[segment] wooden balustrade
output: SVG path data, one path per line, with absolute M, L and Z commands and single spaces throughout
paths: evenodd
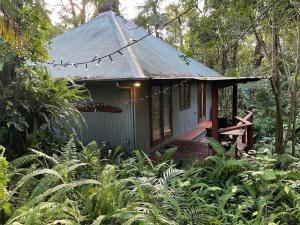
M 246 151 L 253 149 L 253 114 L 255 114 L 251 111 L 246 112 L 248 113 L 244 118 L 238 117 L 240 116 L 235 116 L 235 119 L 239 122 L 234 126 L 219 129 L 219 133 L 226 136 L 230 137 L 233 141 L 237 143 L 237 146 L 236 157 L 239 158 L 242 156 L 242 152 L 245 150 Z

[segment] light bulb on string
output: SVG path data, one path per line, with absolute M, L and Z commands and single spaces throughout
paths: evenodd
M 159 26 L 157 30 L 155 31 L 159 32 L 163 31 L 161 30 L 163 29 L 172 22 L 176 20 L 177 19 L 181 25 L 180 17 L 189 12 L 192 8 L 197 8 L 201 14 L 203 12 L 199 9 L 199 5 L 196 3 L 195 7 L 194 5 L 187 10 L 182 13 L 171 20 L 161 25 L 157 24 L 155 25 Z M 153 33 L 154 32 L 150 32 L 144 36 L 143 37 L 138 39 L 139 40 L 135 40 L 132 38 L 130 38 L 130 42 L 125 46 L 121 47 L 118 51 L 110 54 L 111 55 L 112 55 L 123 49 L 128 47 L 133 44 L 142 40 L 146 37 Z M 83 64 L 93 62 L 98 60 L 98 56 L 97 55 L 91 60 L 84 61 L 82 62 L 78 62 L 79 64 Z M 149 26 L 151 25 L 147 24 L 146 23 L 147 27 L 151 27 Z M 47 64 L 51 64 L 51 62 L 47 62 Z M 62 59 L 61 60 L 61 64 L 63 64 Z M 102 58 L 106 57 L 108 56 L 104 56 Z M 70 64 L 66 65 L 69 66 Z M 198 0 L 195 1 L 198 2 Z M 56 64 L 59 65 L 59 63 Z M 53 64 L 55 63 L 54 61 Z
M 88 66 L 86 62 L 85 66 L 85 70 L 88 70 Z
M 125 56 L 119 49 L 118 53 L 123 57 Z
M 111 61 L 112 64 L 114 62 L 110 54 L 109 57 Z
M 182 24 L 180 17 L 178 17 L 178 21 L 181 28 Z
M 97 63 L 96 66 L 98 67 L 101 61 L 101 58 L 100 58 Z

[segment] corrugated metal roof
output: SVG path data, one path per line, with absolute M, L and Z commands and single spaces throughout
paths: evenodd
M 80 80 L 91 80 L 152 79 L 179 79 L 190 78 L 213 77 L 222 77 L 219 73 L 207 67 L 194 59 L 190 59 L 188 64 L 180 58 L 181 53 L 160 39 L 151 35 L 143 40 L 123 50 L 124 56 L 117 54 L 112 56 L 113 64 L 109 58 L 103 59 L 98 67 L 93 63 L 88 64 L 88 71 L 83 64 L 78 69 L 72 66 L 69 66 L 62 69 L 60 66 L 55 67 L 47 66 L 50 72 L 53 77 L 67 77 L 76 78 Z M 125 45 L 129 43 L 131 39 L 136 40 L 147 34 L 143 28 L 139 28 L 135 24 L 120 17 L 111 12 L 105 12 L 89 22 L 59 36 L 53 39 L 49 49 L 49 55 L 58 62 L 61 58 L 64 63 L 81 62 L 93 59 L 96 55 L 100 57 L 113 52 Z

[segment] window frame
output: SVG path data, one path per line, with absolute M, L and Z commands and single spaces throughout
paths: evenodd
M 150 106 L 149 110 L 150 118 L 150 135 L 151 147 L 153 147 L 159 144 L 160 144 L 167 139 L 171 137 L 172 137 L 173 132 L 172 107 L 172 85 L 166 84 L 150 84 L 149 86 L 150 102 L 149 100 Z M 159 87 L 160 91 L 159 95 L 160 103 L 160 119 L 159 123 L 160 129 L 160 139 L 154 140 L 153 139 L 153 119 L 152 114 L 153 116 L 152 105 L 152 93 L 153 95 L 152 88 L 154 86 Z M 164 108 L 164 103 L 163 99 L 164 95 L 163 90 L 164 87 L 168 87 L 170 92 L 169 94 L 169 98 L 170 116 L 170 122 L 169 120 L 170 126 L 170 132 L 166 133 L 164 131 L 164 125 L 165 125 L 163 116 Z
M 191 105 L 191 83 L 189 82 L 184 82 L 186 83 L 182 83 L 179 88 L 179 99 L 180 111 L 184 111 L 185 110 L 190 109 Z

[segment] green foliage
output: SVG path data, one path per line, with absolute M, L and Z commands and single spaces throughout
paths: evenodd
M 162 162 L 167 161 L 172 159 L 175 154 L 177 150 L 177 147 L 172 147 L 174 148 L 170 148 L 165 151 L 166 152 L 161 153 L 158 151 L 155 152 L 155 160 L 159 160 L 157 161 Z
M 45 48 L 47 41 L 49 26 L 49 19 L 46 14 L 43 3 L 42 1 L 36 1 L 26 0 L 22 1 L 2 0 L 0 3 L 0 29 L 2 30 L 2 34 L 0 37 L 0 62 L 8 62 L 15 58 L 10 56 L 18 56 L 21 61 L 29 60 L 35 62 L 47 59 L 47 52 Z
M 288 155 L 272 156 L 258 155 L 255 161 L 239 160 L 231 159 L 216 141 L 210 140 L 210 144 L 217 150 L 217 154 L 202 161 L 195 161 L 179 169 L 170 161 L 156 163 L 151 161 L 143 152 L 135 151 L 131 157 L 122 156 L 119 148 L 108 150 L 104 147 L 99 147 L 94 141 L 86 146 L 76 146 L 72 138 L 67 144 L 50 155 L 34 150 L 28 155 L 15 160 L 8 164 L 2 156 L 0 157 L 1 175 L 1 187 L 5 194 L 0 200 L 0 224 L 35 224 L 38 218 L 41 224 L 171 224 L 212 224 L 298 224 L 300 220 L 299 208 L 300 204 L 300 163 L 298 159 Z
M 2 94 L 0 97 L 0 112 L 1 116 L 0 123 L 0 143 L 7 148 L 7 154 L 10 159 L 22 155 L 28 147 L 36 147 L 43 148 L 43 144 L 48 149 L 47 143 L 53 143 L 54 138 L 61 132 L 67 133 L 66 127 L 81 123 L 81 115 L 74 105 L 78 102 L 85 101 L 88 97 L 87 92 L 83 87 L 65 79 L 58 79 L 52 80 L 47 72 L 41 69 L 35 70 L 24 69 L 19 72 L 20 74 L 16 81 L 1 89 Z

